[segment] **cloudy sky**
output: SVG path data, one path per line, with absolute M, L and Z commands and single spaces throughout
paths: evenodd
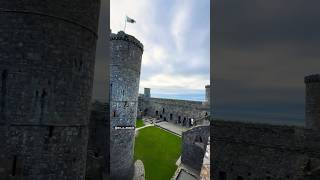
M 222 119 L 265 122 L 269 123 L 304 124 L 304 106 L 305 88 L 303 80 L 304 76 L 315 73 L 320 73 L 320 13 L 319 9 L 320 5 L 320 1 L 316 0 L 240 0 L 224 0 L 215 2 L 213 9 L 213 42 L 214 47 L 213 58 L 214 103 L 215 116 Z
M 210 0 L 114 0 L 110 0 L 110 27 L 113 33 L 116 33 L 124 28 L 124 19 L 126 15 L 136 20 L 136 24 L 131 24 L 127 23 L 126 29 L 126 33 L 133 35 L 144 44 L 144 52 L 142 60 L 142 64 L 140 86 L 140 94 L 145 86 L 151 88 L 151 93 L 153 97 L 159 97 L 198 100 L 204 100 L 205 85 L 209 84 L 210 78 L 210 8 Z

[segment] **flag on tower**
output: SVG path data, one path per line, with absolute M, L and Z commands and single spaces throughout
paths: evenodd
M 134 19 L 130 18 L 127 16 L 126 17 L 126 21 L 130 23 L 135 23 L 136 21 Z

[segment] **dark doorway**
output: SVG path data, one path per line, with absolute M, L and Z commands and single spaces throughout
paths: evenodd
M 226 172 L 222 171 L 220 171 L 219 174 L 219 179 L 222 180 L 226 180 L 227 177 Z
M 156 111 L 156 115 L 158 115 L 158 111 Z
M 170 120 L 172 120 L 173 116 L 173 114 L 170 114 Z

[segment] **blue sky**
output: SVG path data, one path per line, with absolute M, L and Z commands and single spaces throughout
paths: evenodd
M 127 23 L 126 33 L 133 35 L 144 44 L 144 53 L 142 58 L 142 62 L 140 82 L 140 94 L 145 86 L 151 88 L 151 93 L 153 97 L 173 98 L 179 99 L 200 100 L 204 100 L 205 89 L 205 85 L 209 84 L 210 80 L 210 0 L 114 0 L 110 0 L 110 27 L 113 33 L 115 33 L 124 28 L 124 19 L 126 15 L 136 20 L 136 24 L 131 24 Z

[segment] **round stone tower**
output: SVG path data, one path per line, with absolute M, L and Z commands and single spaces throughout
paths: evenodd
M 132 179 L 134 168 L 133 156 L 134 148 L 135 122 L 137 117 L 138 97 L 141 63 L 143 51 L 143 46 L 136 38 L 121 31 L 116 34 L 112 34 L 110 38 L 111 46 L 111 57 L 112 59 L 110 67 L 111 68 L 110 83 L 111 88 L 110 111 L 111 115 L 110 120 L 111 120 L 110 127 L 110 167 L 111 179 Z
M 306 97 L 305 101 L 306 107 L 305 111 L 306 115 L 305 120 L 306 118 L 306 127 L 312 129 L 320 130 L 320 74 L 316 74 L 314 75 L 306 76 L 304 80 L 306 85 Z
M 150 88 L 144 88 L 144 97 L 150 98 L 151 96 L 150 92 Z
M 88 110 L 91 99 L 94 70 L 95 54 L 100 3 L 99 1 L 75 0 L 58 0 L 52 1 L 34 0 L 30 1 L 12 0 L 0 0 L 1 13 L 0 18 L 1 25 L 0 30 L 0 128 L 0 177 L 4 179 L 24 179 L 41 180 L 46 179 L 51 180 L 56 179 L 63 180 L 70 179 L 85 180 L 85 174 L 88 134 Z
M 205 88 L 205 100 L 209 105 L 210 103 L 210 85 L 206 85 Z

